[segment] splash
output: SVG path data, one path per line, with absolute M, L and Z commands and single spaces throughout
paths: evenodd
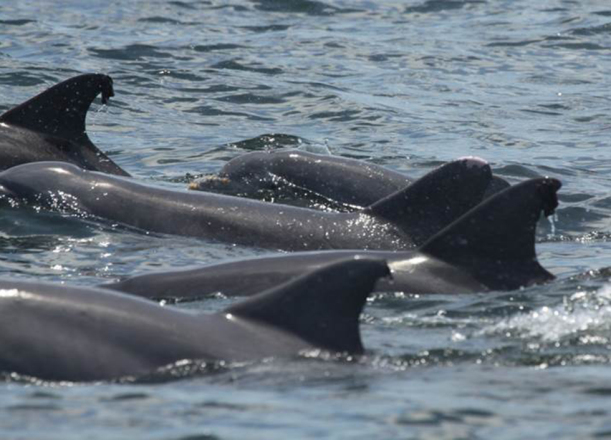
M 556 235 L 556 223 L 558 220 L 558 215 L 556 211 L 554 214 L 547 217 L 547 219 L 550 224 L 551 230 L 549 235 L 548 233 L 548 239 L 553 239 Z
M 306 143 L 302 144 L 301 141 L 298 148 L 305 151 L 318 154 L 327 155 L 332 155 L 331 149 L 329 145 L 329 139 L 324 139 L 323 143 Z
M 595 292 L 580 291 L 565 299 L 562 304 L 554 307 L 545 306 L 525 314 L 511 317 L 483 330 L 483 334 L 502 334 L 508 337 L 520 336 L 538 339 L 545 343 L 557 343 L 569 338 L 578 337 L 580 342 L 586 344 L 590 342 L 606 342 L 610 339 L 599 334 L 611 330 L 611 284 L 607 284 Z

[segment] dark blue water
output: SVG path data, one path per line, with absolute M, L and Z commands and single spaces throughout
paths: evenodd
M 609 151 L 611 88 L 611 6 L 607 2 L 434 0 L 422 1 L 159 1 L 53 2 L 4 0 L 0 5 L 0 110 L 4 110 L 77 73 L 104 72 L 114 77 L 116 96 L 108 106 L 95 105 L 88 117 L 88 133 L 97 145 L 137 178 L 182 190 L 191 177 L 218 170 L 226 160 L 250 150 L 292 146 L 369 160 L 419 176 L 447 159 L 476 154 L 490 161 L 497 173 L 514 182 L 539 174 L 562 179 L 561 206 L 553 223 L 543 222 L 538 235 L 540 262 L 559 277 L 554 283 L 518 291 L 454 296 L 377 295 L 370 300 L 361 324 L 368 355 L 360 360 L 276 360 L 235 365 L 176 365 L 171 372 L 143 379 L 140 383 L 48 384 L 8 376 L 0 385 L 0 439 L 36 439 L 397 438 L 611 438 L 611 282 L 611 155 Z M 0 218 L 0 273 L 17 277 L 91 285 L 121 276 L 259 254 L 258 250 L 183 238 L 143 234 L 115 226 L 44 214 L 4 210 Z M 231 300 L 217 298 L 186 305 L 207 312 L 225 307 Z

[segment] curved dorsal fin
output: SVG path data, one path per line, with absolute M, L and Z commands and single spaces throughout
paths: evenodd
M 552 279 L 552 275 L 540 266 L 537 260 L 535 250 L 535 238 L 536 226 L 542 212 L 547 216 L 553 213 L 558 204 L 557 193 L 561 186 L 561 182 L 552 178 L 538 178 L 525 181 L 511 187 L 488 199 L 441 231 L 420 247 L 419 251 L 444 261 L 466 268 L 492 288 L 510 289 Z
M 492 179 L 492 172 L 488 163 L 478 158 L 470 157 L 456 160 L 448 163 L 430 172 L 405 188 L 394 193 L 366 208 L 364 212 L 391 222 L 399 227 L 412 237 L 416 245 L 422 244 L 432 236 L 468 211 L 482 201 L 484 195 Z
M 102 93 L 102 102 L 106 103 L 110 97 L 114 95 L 112 79 L 108 75 L 98 74 L 85 74 L 71 78 L 52 87 L 23 103 L 9 110 L 0 116 L 0 121 L 19 126 L 41 133 L 73 140 L 79 138 L 85 134 L 85 126 L 86 114 L 92 102 L 98 94 Z
M 343 261 L 333 263 L 248 299 L 226 309 L 223 313 L 229 313 L 242 318 L 260 322 L 289 332 L 320 348 L 340 352 L 361 353 L 363 349 L 359 329 L 359 317 L 368 296 L 378 279 L 390 275 L 386 260 L 356 257 Z
M 54 148 L 58 151 L 58 156 L 53 159 L 69 161 L 89 170 L 100 171 L 115 175 L 130 176 L 93 144 L 86 133 L 86 114 L 91 104 L 97 95 L 101 93 L 102 102 L 106 103 L 110 97 L 114 95 L 112 78 L 102 74 L 85 74 L 68 79 L 54 86 L 25 102 L 0 115 L 0 121 L 18 127 L 41 134 L 46 146 Z

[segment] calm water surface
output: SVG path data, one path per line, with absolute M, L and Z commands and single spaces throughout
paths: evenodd
M 5 110 L 59 81 L 82 72 L 105 72 L 114 77 L 116 96 L 108 106 L 95 105 L 88 117 L 88 135 L 121 166 L 142 180 L 180 189 L 194 176 L 217 170 L 229 159 L 250 150 L 297 147 L 368 160 L 419 176 L 448 159 L 475 154 L 490 161 L 497 173 L 514 182 L 540 174 L 562 179 L 561 204 L 553 224 L 543 221 L 538 236 L 540 261 L 559 277 L 554 283 L 519 291 L 455 296 L 377 295 L 370 300 L 361 324 L 368 355 L 358 360 L 311 359 L 208 365 L 183 363 L 129 383 L 75 384 L 41 383 L 9 375 L 0 384 L 0 439 L 77 439 L 374 438 L 611 438 L 611 243 L 611 154 L 609 150 L 611 87 L 611 4 L 601 0 L 484 1 L 474 0 L 363 1 L 263 0 L 53 2 L 4 0 L 0 5 L 0 110 Z M 3 210 L 0 220 L 0 272 L 15 277 L 92 285 L 127 275 L 261 254 L 260 250 L 184 238 L 144 234 L 115 226 L 52 215 Z M 180 306 L 213 312 L 229 304 L 231 300 L 216 298 Z

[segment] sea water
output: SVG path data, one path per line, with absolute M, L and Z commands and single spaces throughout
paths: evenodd
M 182 190 L 192 177 L 219 170 L 228 159 L 252 150 L 297 147 L 371 161 L 417 177 L 448 160 L 473 154 L 489 161 L 497 174 L 513 182 L 546 174 L 564 182 L 554 223 L 540 222 L 537 249 L 541 263 L 559 278 L 552 283 L 516 291 L 455 295 L 378 294 L 368 301 L 361 325 L 367 356 L 357 359 L 292 359 L 230 364 L 179 364 L 169 373 L 121 383 L 45 383 L 9 374 L 0 384 L 0 439 L 159 439 L 178 440 L 246 438 L 611 438 L 611 243 L 611 154 L 608 149 L 611 130 L 611 4 L 605 1 L 445 0 L 386 1 L 300 0 L 62 1 L 4 0 L 0 5 L 0 110 L 8 109 L 60 81 L 80 73 L 103 72 L 113 76 L 116 95 L 106 107 L 96 103 L 88 115 L 88 134 L 97 145 L 137 179 Z M 108 223 L 3 208 L 0 218 L 0 271 L 6 276 L 90 286 L 129 275 L 264 254 L 262 250 L 193 239 L 143 233 Z M 180 306 L 207 313 L 227 306 L 231 299 L 213 298 Z

